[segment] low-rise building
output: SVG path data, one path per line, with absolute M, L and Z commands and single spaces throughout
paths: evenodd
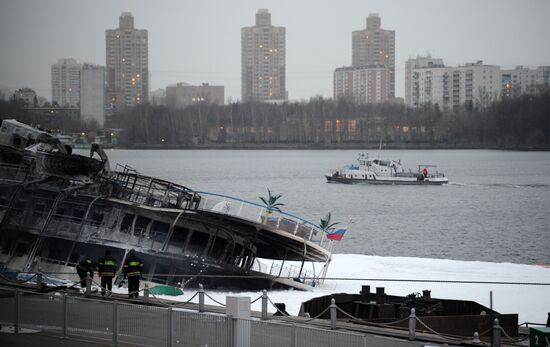
M 528 67 L 518 66 L 514 69 L 506 70 L 502 70 L 502 78 L 501 82 L 502 94 L 503 97 L 516 97 L 527 94 L 528 95 L 534 95 L 538 93 L 542 90 L 548 89 L 550 82 L 550 66 L 541 66 L 535 69 L 532 69 Z
M 199 86 L 195 86 L 180 82 L 173 86 L 168 86 L 166 89 L 166 106 L 173 108 L 184 108 L 191 105 L 202 102 L 220 105 L 224 104 L 224 86 L 215 86 L 204 83 Z
M 35 103 L 37 103 L 37 97 L 36 93 L 33 89 L 29 88 L 20 88 L 14 92 L 14 98 L 15 100 L 23 102 L 26 106 L 30 107 L 35 106 Z
M 460 107 L 485 107 L 494 101 L 500 98 L 502 88 L 500 66 L 487 65 L 480 61 L 455 67 L 446 67 L 441 59 L 435 59 L 428 56 L 409 59 L 406 63 L 405 92 L 405 104 L 411 107 L 418 107 L 425 104 L 437 105 L 444 110 L 456 109 Z
M 157 89 L 157 90 L 150 92 L 150 101 L 152 105 L 157 106 L 166 105 L 166 90 L 161 88 Z
M 418 107 L 425 104 L 437 105 L 444 110 L 451 110 L 463 107 L 473 107 L 482 108 L 487 106 L 491 103 L 506 97 L 515 97 L 526 94 L 533 95 L 548 88 L 550 80 L 550 66 L 541 66 L 536 69 L 532 69 L 519 66 L 512 70 L 501 70 L 499 66 L 485 64 L 481 61 L 470 63 L 456 67 L 446 67 L 441 59 L 435 59 L 428 56 L 409 59 L 406 63 L 405 86 L 405 104 L 411 107 Z

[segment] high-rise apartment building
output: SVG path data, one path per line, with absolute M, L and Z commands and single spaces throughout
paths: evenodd
M 128 12 L 123 12 L 119 18 L 119 28 L 115 29 L 106 30 L 106 67 L 108 92 L 107 95 L 108 102 L 111 107 L 120 108 L 141 104 L 148 101 L 149 95 L 148 45 L 148 34 L 147 30 L 134 29 L 134 17 Z
M 105 68 L 106 67 L 88 64 L 83 64 L 80 74 L 80 115 L 82 120 L 89 121 L 96 120 L 100 127 L 103 127 L 105 120 L 105 91 L 106 87 Z
M 387 68 L 389 72 L 389 77 L 390 87 L 388 91 L 388 98 L 395 98 L 395 30 L 385 30 L 381 28 L 381 19 L 377 13 L 372 13 L 368 15 L 366 22 L 366 30 L 352 31 L 352 66 L 382 66 Z
M 285 27 L 276 27 L 271 25 L 271 15 L 267 9 L 259 9 L 256 15 L 256 25 L 251 27 L 244 27 L 241 29 L 242 63 L 242 98 L 244 101 L 251 100 L 263 101 L 276 100 L 286 100 L 288 97 L 286 89 L 286 60 Z
M 55 102 L 60 106 L 78 106 L 80 102 L 80 70 L 82 66 L 73 58 L 64 59 L 59 59 L 57 63 L 51 66 L 52 99 L 52 103 Z
M 410 59 L 406 62 L 405 73 L 405 104 L 415 107 L 425 103 L 437 103 L 441 105 L 444 96 L 442 87 L 445 79 L 448 74 L 448 69 L 444 67 L 443 59 L 427 57 L 418 57 L 414 59 Z
M 390 78 L 389 69 L 382 66 L 353 66 L 348 67 L 337 68 L 334 73 L 334 99 L 338 99 L 344 97 L 352 100 L 356 103 L 382 103 L 388 101 L 388 91 L 390 87 Z

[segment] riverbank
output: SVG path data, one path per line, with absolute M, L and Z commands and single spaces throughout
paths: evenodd
M 302 150 L 351 150 L 355 149 L 360 150 L 380 149 L 380 143 L 370 142 L 353 142 L 351 143 L 215 143 L 193 144 L 142 144 L 138 143 L 131 145 L 121 145 L 108 148 L 127 149 L 184 149 L 188 150 L 197 149 L 221 149 L 236 150 L 240 149 L 251 150 L 257 149 L 262 150 L 276 150 L 287 149 L 291 150 L 295 149 Z M 411 142 L 384 142 L 381 149 L 410 150 L 427 150 L 432 149 L 437 150 L 458 149 L 456 150 L 473 149 L 507 150 L 520 151 L 550 151 L 550 145 L 526 146 L 508 146 L 486 145 L 471 143 L 433 143 Z

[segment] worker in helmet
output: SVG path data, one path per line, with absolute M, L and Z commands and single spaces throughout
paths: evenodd
M 103 296 L 107 295 L 111 295 L 112 289 L 112 280 L 115 275 L 117 267 L 117 263 L 116 259 L 112 257 L 109 248 L 105 252 L 105 256 L 99 260 L 98 265 L 98 271 L 101 278 L 101 295 Z
M 128 277 L 128 292 L 129 298 L 137 298 L 139 295 L 139 284 L 140 278 L 143 274 L 143 264 L 140 259 L 136 256 L 134 248 L 127 255 L 123 268 L 124 275 Z

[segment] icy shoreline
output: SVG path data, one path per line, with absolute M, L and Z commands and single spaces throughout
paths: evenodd
M 432 297 L 437 298 L 471 300 L 490 307 L 489 291 L 493 291 L 493 306 L 498 313 L 519 313 L 519 322 L 545 323 L 550 309 L 550 285 L 446 283 L 364 281 L 354 279 L 398 279 L 450 281 L 468 281 L 530 283 L 550 283 L 550 269 L 542 266 L 505 263 L 496 263 L 419 258 L 370 256 L 350 254 L 335 254 L 326 278 L 354 278 L 350 280 L 326 280 L 324 284 L 316 288 L 312 292 L 290 291 L 274 291 L 267 293 L 272 301 L 285 303 L 288 312 L 294 315 L 298 314 L 301 303 L 315 297 L 341 292 L 352 293 L 359 293 L 362 284 L 371 285 L 371 292 L 376 287 L 384 287 L 389 295 L 405 295 L 427 289 L 431 290 Z M 209 296 L 223 303 L 226 295 L 248 296 L 254 301 L 262 292 L 228 292 L 208 291 Z M 184 290 L 184 295 L 177 297 L 162 297 L 170 300 L 187 301 L 197 291 L 193 289 Z M 253 310 L 261 311 L 261 302 L 259 300 L 251 306 Z M 216 304 L 207 297 L 206 304 Z M 269 307 L 270 312 L 274 312 L 273 307 Z M 123 287 L 115 291 L 123 291 Z

